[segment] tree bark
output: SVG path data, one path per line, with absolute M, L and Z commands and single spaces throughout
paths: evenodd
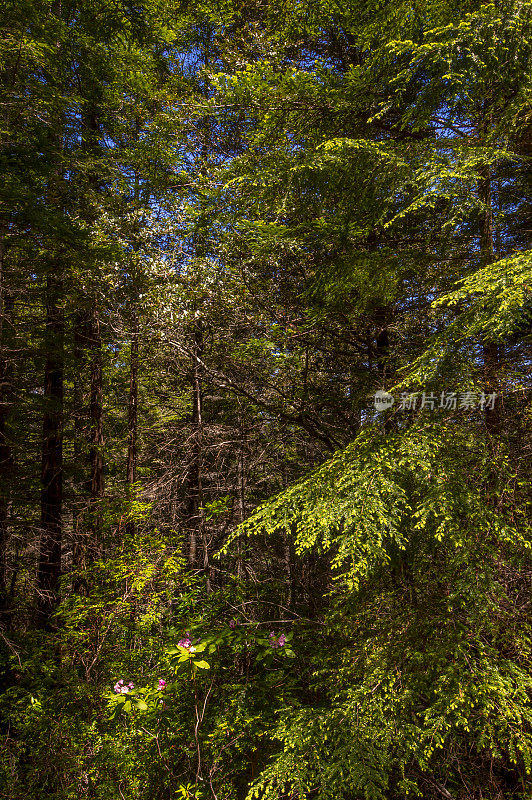
M 244 449 L 245 435 L 241 426 L 240 433 L 241 438 L 238 458 L 237 473 L 238 524 L 242 524 L 246 516 L 245 491 L 245 462 Z M 240 535 L 237 541 L 237 575 L 239 579 L 242 575 L 244 570 L 242 552 L 242 541 Z
M 377 332 L 375 342 L 376 359 L 379 378 L 384 389 L 387 380 L 390 374 L 389 358 L 390 348 L 390 343 L 386 317 L 386 309 L 382 307 L 378 307 L 376 315 Z
M 199 361 L 203 353 L 203 331 L 199 323 L 194 326 L 193 337 L 192 382 L 192 438 L 191 459 L 188 478 L 188 520 L 190 529 L 188 561 L 191 567 L 196 567 L 198 543 L 203 537 L 203 479 L 202 470 L 203 448 L 203 415 L 201 367 Z M 203 567 L 208 570 L 208 551 L 204 541 Z
M 9 536 L 8 519 L 10 474 L 12 466 L 12 459 L 11 448 L 8 440 L 7 425 L 10 409 L 10 398 L 12 378 L 12 365 L 5 339 L 5 322 L 14 305 L 13 296 L 6 296 L 4 269 L 5 245 L 5 232 L 3 228 L 0 232 L 0 621 L 7 623 L 8 589 L 8 546 Z
M 492 435 L 500 434 L 501 422 L 501 402 L 498 392 L 499 387 L 498 376 L 501 355 L 500 350 L 500 345 L 496 342 L 487 338 L 482 343 L 485 395 L 496 394 L 495 401 L 491 409 L 491 403 L 487 403 L 484 412 L 486 429 Z M 494 261 L 494 240 L 492 202 L 492 183 L 490 166 L 485 166 L 478 182 L 478 194 L 483 206 L 480 239 L 480 247 L 482 262 L 486 266 Z
M 128 404 L 128 440 L 126 474 L 127 497 L 133 500 L 134 485 L 137 479 L 138 445 L 138 379 L 139 357 L 139 322 L 138 311 L 135 309 L 132 326 L 130 350 L 130 370 Z M 135 523 L 130 520 L 126 526 L 126 533 L 132 536 L 135 532 Z
M 287 591 L 285 603 L 287 608 L 291 609 L 294 600 L 295 580 L 293 565 L 292 551 L 290 539 L 286 532 L 282 532 L 283 546 L 283 557 Z M 283 490 L 287 489 L 289 485 L 286 463 L 282 468 L 282 476 Z
M 78 465 L 82 463 L 86 436 L 85 421 L 86 423 L 84 384 L 85 354 L 88 334 L 87 329 L 87 322 L 85 310 L 78 309 L 75 316 L 73 338 L 73 359 L 74 363 L 73 386 L 74 405 L 73 414 L 74 437 L 73 446 L 73 462 L 75 466 L 76 484 L 76 491 L 73 515 L 73 535 L 72 564 L 74 570 L 83 569 L 85 564 L 86 546 L 86 535 L 83 531 L 85 503 L 85 488 L 78 489 Z M 73 585 L 74 591 L 79 592 L 83 587 L 79 579 L 75 577 Z
M 90 430 L 90 445 L 89 454 L 90 470 L 89 487 L 91 511 L 90 516 L 91 548 L 92 554 L 96 556 L 100 554 L 102 543 L 102 518 L 100 505 L 104 495 L 103 414 L 103 384 L 102 361 L 102 347 L 99 315 L 98 310 L 93 308 L 90 330 L 90 347 L 91 351 L 90 376 L 90 399 L 89 408 Z
M 41 503 L 41 534 L 37 582 L 39 620 L 41 624 L 46 625 L 56 602 L 61 571 L 63 480 L 63 417 L 64 315 L 62 305 L 63 285 L 59 265 L 54 264 L 48 272 L 46 291 L 46 354 L 44 378 L 44 407 L 42 444 Z

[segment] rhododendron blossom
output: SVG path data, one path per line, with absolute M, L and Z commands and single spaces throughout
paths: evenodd
M 280 634 L 278 638 L 272 630 L 269 635 L 271 647 L 275 649 L 282 647 L 286 644 L 286 637 L 284 633 Z
M 125 680 L 121 679 L 113 686 L 115 693 L 120 694 L 126 694 L 130 691 L 134 689 L 134 683 L 130 682 L 129 684 L 125 685 L 124 681 Z

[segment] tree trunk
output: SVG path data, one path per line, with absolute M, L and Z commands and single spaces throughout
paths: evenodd
M 385 306 L 377 306 L 375 313 L 375 323 L 376 327 L 375 344 L 375 356 L 379 379 L 379 384 L 380 388 L 386 390 L 389 384 L 393 374 L 393 370 L 390 360 L 389 314 L 389 309 Z M 384 422 L 384 431 L 388 433 L 394 430 L 395 424 L 394 418 L 392 415 L 385 413 Z
M 61 573 L 63 481 L 63 409 L 64 315 L 61 303 L 63 292 L 62 278 L 58 274 L 60 267 L 54 264 L 47 275 L 46 298 L 46 355 L 44 379 L 44 410 L 43 421 L 41 491 L 41 535 L 37 581 L 39 621 L 46 626 L 57 599 L 58 586 Z
M 391 370 L 389 362 L 390 350 L 390 345 L 387 315 L 387 310 L 384 306 L 380 306 L 376 309 L 375 316 L 376 330 L 375 349 L 377 368 L 382 389 L 386 387 L 386 383 L 390 376 Z
M 101 508 L 101 502 L 104 495 L 103 414 L 102 352 L 99 312 L 95 307 L 92 313 L 90 336 L 91 360 L 90 368 L 91 372 L 89 413 L 90 425 L 90 449 L 89 453 L 90 467 L 90 479 L 89 483 L 91 511 L 90 515 L 91 551 L 96 556 L 101 554 L 102 521 Z
M 86 545 L 86 535 L 84 531 L 85 492 L 84 487 L 81 492 L 78 487 L 81 482 L 78 473 L 78 465 L 82 463 L 86 434 L 85 423 L 86 419 L 85 408 L 84 380 L 85 354 L 88 334 L 85 310 L 77 310 L 74 321 L 73 352 L 74 369 L 73 380 L 73 395 L 74 399 L 73 418 L 74 433 L 73 450 L 73 461 L 75 469 L 75 497 L 73 513 L 73 531 L 72 564 L 74 570 L 82 569 L 85 565 Z M 80 591 L 83 587 L 81 582 L 75 577 L 73 587 L 76 592 Z
M 12 311 L 14 303 L 12 296 L 6 296 L 4 282 L 5 230 L 2 230 L 0 236 L 0 621 L 7 622 L 8 592 L 7 588 L 8 578 L 8 544 L 9 538 L 8 519 L 10 474 L 12 466 L 11 450 L 7 434 L 7 423 L 10 410 L 10 397 L 12 377 L 12 363 L 6 346 L 4 324 L 6 316 Z
M 237 471 L 238 524 L 241 524 L 245 519 L 246 515 L 245 492 L 245 467 L 244 446 L 245 436 L 242 427 L 240 433 L 241 438 L 238 458 Z M 242 576 L 244 567 L 242 553 L 242 540 L 240 535 L 237 541 L 237 575 L 239 579 Z
M 498 392 L 498 375 L 500 364 L 500 345 L 494 341 L 485 338 L 482 345 L 484 368 L 485 395 L 496 395 L 494 403 L 487 402 L 484 410 L 486 429 L 492 435 L 500 434 L 501 422 L 501 402 Z M 485 166 L 478 182 L 478 190 L 479 198 L 484 205 L 480 237 L 480 247 L 483 264 L 487 266 L 494 261 L 494 241 L 492 203 L 492 183 L 490 166 Z
M 290 539 L 285 530 L 282 535 L 283 556 L 284 568 L 286 579 L 286 598 L 285 602 L 288 609 L 290 610 L 294 601 L 295 591 L 295 578 L 291 544 Z M 287 489 L 289 485 L 289 481 L 286 464 L 282 466 L 282 478 L 283 490 Z
M 193 334 L 192 386 L 192 450 L 188 481 L 188 495 L 189 499 L 188 516 L 190 531 L 188 560 L 191 567 L 196 566 L 198 543 L 203 537 L 203 481 L 202 470 L 203 448 L 203 420 L 201 367 L 197 360 L 203 355 L 203 332 L 200 325 L 196 323 Z M 208 550 L 203 540 L 203 567 L 208 570 Z
M 128 440 L 126 476 L 127 497 L 133 499 L 134 485 L 137 479 L 138 439 L 138 378 L 139 356 L 139 321 L 138 312 L 135 310 L 132 327 L 130 351 L 130 371 L 128 405 Z M 125 532 L 129 535 L 135 535 L 135 525 L 133 521 L 128 521 Z

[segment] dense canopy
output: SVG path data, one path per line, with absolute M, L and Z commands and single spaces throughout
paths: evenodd
M 532 3 L 528 0 L 472 1 L 270 0 L 1 0 L 0 54 L 0 794 L 8 800 L 252 800 L 527 800 L 532 795 L 532 169 Z

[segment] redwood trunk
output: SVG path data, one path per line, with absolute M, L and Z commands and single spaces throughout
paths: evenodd
M 91 350 L 91 375 L 89 413 L 90 423 L 90 500 L 92 508 L 91 518 L 92 550 L 94 555 L 100 554 L 101 550 L 102 524 L 100 504 L 104 495 L 103 416 L 102 352 L 102 347 L 99 314 L 95 308 L 92 315 L 90 344 Z
M 139 356 L 139 324 L 138 313 L 135 312 L 132 329 L 130 356 L 130 375 L 128 405 L 128 440 L 126 474 L 127 497 L 133 499 L 134 485 L 137 479 L 138 441 L 138 378 Z M 129 521 L 126 526 L 126 533 L 131 536 L 135 534 L 135 525 L 133 521 Z
M 46 356 L 44 378 L 44 406 L 42 448 L 41 501 L 41 536 L 37 579 L 38 607 L 42 624 L 46 624 L 56 602 L 61 571 L 63 481 L 63 376 L 64 314 L 61 306 L 63 283 L 50 271 L 47 280 L 46 326 Z

